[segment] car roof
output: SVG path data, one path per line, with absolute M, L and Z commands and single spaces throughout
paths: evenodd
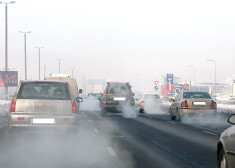
M 36 83 L 34 82 L 41 83 L 68 83 L 64 81 L 50 80 L 33 80 L 31 81 L 22 81 L 22 83 Z
M 205 91 L 183 91 L 180 93 L 183 93 L 194 92 L 199 93 L 209 93 Z
M 129 82 L 107 82 L 108 85 L 117 85 L 115 84 L 125 85 L 129 84 Z

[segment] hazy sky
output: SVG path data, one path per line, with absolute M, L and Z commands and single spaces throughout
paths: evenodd
M 101 79 L 111 79 L 125 81 L 131 81 L 136 84 L 152 80 L 156 77 L 168 73 L 173 73 L 185 80 L 189 80 L 193 73 L 192 68 L 187 67 L 194 64 L 196 71 L 196 81 L 201 82 L 211 82 L 214 78 L 214 66 L 212 62 L 206 62 L 207 59 L 215 59 L 217 62 L 217 78 L 219 82 L 223 82 L 235 73 L 235 12 L 234 8 L 235 4 L 234 0 L 229 1 L 203 0 L 192 1 L 188 0 L 120 0 L 116 1 L 112 0 L 42 0 L 38 1 L 30 0 L 18 0 L 16 3 L 8 6 L 9 32 L 9 68 L 14 68 L 19 71 L 19 76 L 24 80 L 24 56 L 23 35 L 17 31 L 32 31 L 27 38 L 28 72 L 28 79 L 38 79 L 38 52 L 33 46 L 44 46 L 41 52 L 41 73 L 43 78 L 43 66 L 45 63 L 47 76 L 52 72 L 58 72 L 58 65 L 57 58 L 65 59 L 61 62 L 61 71 L 64 73 L 71 73 L 71 68 L 76 68 L 74 72 L 80 83 L 82 74 L 88 79 L 96 78 Z M 0 5 L 0 69 L 4 69 L 4 46 L 5 22 L 4 5 Z

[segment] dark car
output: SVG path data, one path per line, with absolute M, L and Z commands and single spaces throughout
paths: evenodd
M 217 147 L 217 156 L 218 168 L 234 168 L 235 166 L 235 114 L 233 114 L 229 117 L 228 122 L 234 125 L 228 128 L 222 133 L 219 141 Z
M 126 108 L 135 106 L 135 101 L 133 97 L 134 95 L 131 90 L 129 83 L 113 82 L 108 82 L 106 87 L 105 88 L 104 93 L 101 99 L 101 115 L 105 115 L 108 112 L 121 112 Z

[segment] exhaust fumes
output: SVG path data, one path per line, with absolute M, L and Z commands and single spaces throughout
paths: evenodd
M 212 126 L 219 127 L 228 126 L 227 119 L 228 117 L 225 115 L 220 114 L 222 113 L 217 114 L 215 113 L 209 114 L 211 113 L 205 113 L 201 112 L 203 113 L 193 114 L 184 114 L 181 118 L 181 120 L 183 123 L 198 126 Z

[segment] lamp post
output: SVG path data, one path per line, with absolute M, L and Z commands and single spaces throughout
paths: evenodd
M 60 61 L 64 59 L 57 59 L 55 60 L 59 61 L 59 75 L 60 73 Z
M 23 33 L 24 35 L 24 47 L 25 61 L 25 80 L 27 80 L 27 62 L 26 49 L 26 35 L 27 33 L 31 33 L 31 31 L 23 32 L 24 31 L 19 31 L 19 33 Z
M 214 62 L 215 68 L 215 78 L 214 76 L 215 80 L 214 88 L 215 96 L 215 100 L 216 98 L 216 60 L 205 60 L 207 61 Z
M 40 49 L 45 47 L 34 47 L 38 49 L 39 55 L 39 81 L 40 79 Z
M 4 2 L 0 1 L 0 4 L 5 4 L 5 71 L 8 71 L 8 14 L 7 16 L 8 12 L 7 12 L 8 10 L 8 4 L 14 4 L 15 2 L 16 1 Z M 5 86 L 5 99 L 9 98 L 8 97 L 8 88 L 9 87 Z

